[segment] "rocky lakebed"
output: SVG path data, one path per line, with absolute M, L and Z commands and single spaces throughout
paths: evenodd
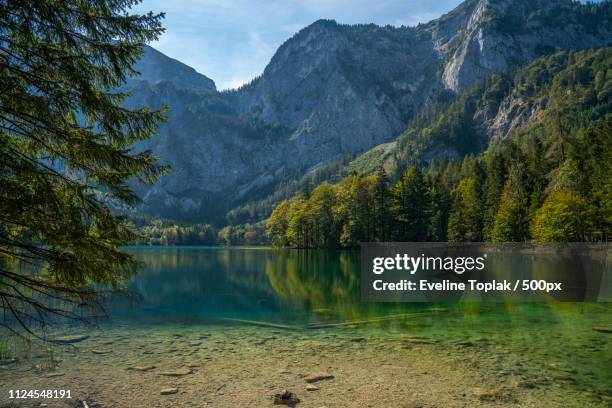
M 2 360 L 0 367 L 0 407 L 256 407 L 289 406 L 323 408 L 348 407 L 448 408 L 455 407 L 606 407 L 612 406 L 612 388 L 609 371 L 589 370 L 589 359 L 612 368 L 611 335 L 606 326 L 577 328 L 572 338 L 579 343 L 584 356 L 577 356 L 574 347 L 568 348 L 554 338 L 549 330 L 535 330 L 521 335 L 525 341 L 518 341 L 512 336 L 464 336 L 444 337 L 431 332 L 398 328 L 344 326 L 296 330 L 240 324 L 199 325 L 195 324 L 153 325 L 126 324 L 99 327 L 84 334 L 76 332 L 62 333 L 54 338 L 62 344 L 49 348 L 45 345 L 34 346 L 25 354 Z M 71 399 L 10 399 L 9 390 L 71 390 Z

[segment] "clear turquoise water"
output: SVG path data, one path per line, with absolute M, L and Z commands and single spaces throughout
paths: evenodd
M 538 303 L 532 304 L 480 303 L 408 304 L 373 304 L 360 302 L 360 256 L 358 251 L 304 251 L 261 248 L 176 247 L 129 247 L 130 251 L 146 265 L 128 286 L 135 298 L 116 300 L 110 309 L 114 321 L 133 321 L 141 323 L 172 324 L 179 322 L 190 322 L 194 324 L 218 324 L 226 319 L 237 319 L 286 325 L 299 329 L 313 331 L 308 325 L 358 322 L 363 324 L 331 326 L 332 329 L 386 336 L 405 334 L 423 336 L 442 342 L 471 342 L 484 351 L 482 365 L 498 371 L 506 370 L 508 361 L 517 360 L 515 369 L 520 370 L 522 365 L 536 373 L 539 382 L 549 382 L 612 399 L 612 334 L 593 331 L 594 326 L 612 326 L 612 307 L 605 303 Z M 406 315 L 396 319 L 385 318 L 396 315 Z M 497 363 L 502 359 L 507 363 L 502 366 Z M 432 308 L 445 310 L 431 312 Z

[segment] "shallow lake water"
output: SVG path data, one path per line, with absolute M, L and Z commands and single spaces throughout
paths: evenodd
M 24 406 L 59 406 L 89 400 L 88 406 L 272 406 L 272 395 L 286 387 L 299 396 L 299 406 L 387 407 L 520 406 L 612 406 L 612 334 L 593 329 L 612 326 L 612 307 L 605 303 L 480 303 L 384 304 L 360 302 L 360 256 L 358 251 L 305 251 L 262 248 L 180 247 L 129 247 L 130 251 L 145 264 L 141 271 L 129 284 L 132 297 L 116 299 L 108 306 L 112 319 L 92 329 L 66 328 L 56 334 L 87 334 L 87 339 L 69 346 L 50 349 L 36 345 L 31 351 L 15 350 L 16 359 L 0 366 L 1 403 L 16 402 Z M 73 389 L 73 401 L 17 401 L 7 398 L 7 389 L 41 387 Z M 303 377 L 313 372 L 326 372 L 335 378 L 316 382 L 317 390 L 308 391 Z M 175 388 L 175 394 L 160 395 L 162 388 Z

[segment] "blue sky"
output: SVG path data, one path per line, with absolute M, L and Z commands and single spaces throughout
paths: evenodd
M 427 22 L 454 8 L 462 0 L 145 0 L 135 9 L 139 12 L 146 11 L 166 11 L 164 26 L 167 30 L 160 39 L 151 45 L 165 54 L 189 65 L 214 80 L 219 89 L 233 88 L 247 82 L 261 73 L 278 47 L 295 32 L 321 18 L 332 19 L 342 23 L 375 23 L 381 25 L 415 25 L 421 22 Z

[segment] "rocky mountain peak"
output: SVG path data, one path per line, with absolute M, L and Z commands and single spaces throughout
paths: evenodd
M 297 58 L 302 59 L 306 57 L 315 57 L 319 60 L 334 53 L 343 37 L 337 23 L 333 20 L 319 20 L 304 28 L 282 44 L 276 52 L 265 69 L 264 76 L 273 75 L 280 70 L 284 69 L 288 63 Z M 303 69 L 293 73 L 298 77 L 303 78 L 308 74 L 308 69 Z
M 127 85 L 131 87 L 138 86 L 138 82 L 146 81 L 152 87 L 164 82 L 170 82 L 176 89 L 183 90 L 187 90 L 197 93 L 211 93 L 216 92 L 216 87 L 214 81 L 204 75 L 199 73 L 193 68 L 179 61 L 169 57 L 149 46 L 145 46 L 143 55 L 134 67 L 139 74 L 138 76 L 129 79 Z
M 573 50 L 597 47 L 612 41 L 609 14 L 600 13 L 590 5 L 584 5 L 576 1 L 566 0 L 471 0 L 465 2 L 453 11 L 427 27 L 432 33 L 436 47 L 445 61 L 443 80 L 447 88 L 457 92 L 462 90 L 489 74 L 529 62 L 540 56 L 562 50 Z

